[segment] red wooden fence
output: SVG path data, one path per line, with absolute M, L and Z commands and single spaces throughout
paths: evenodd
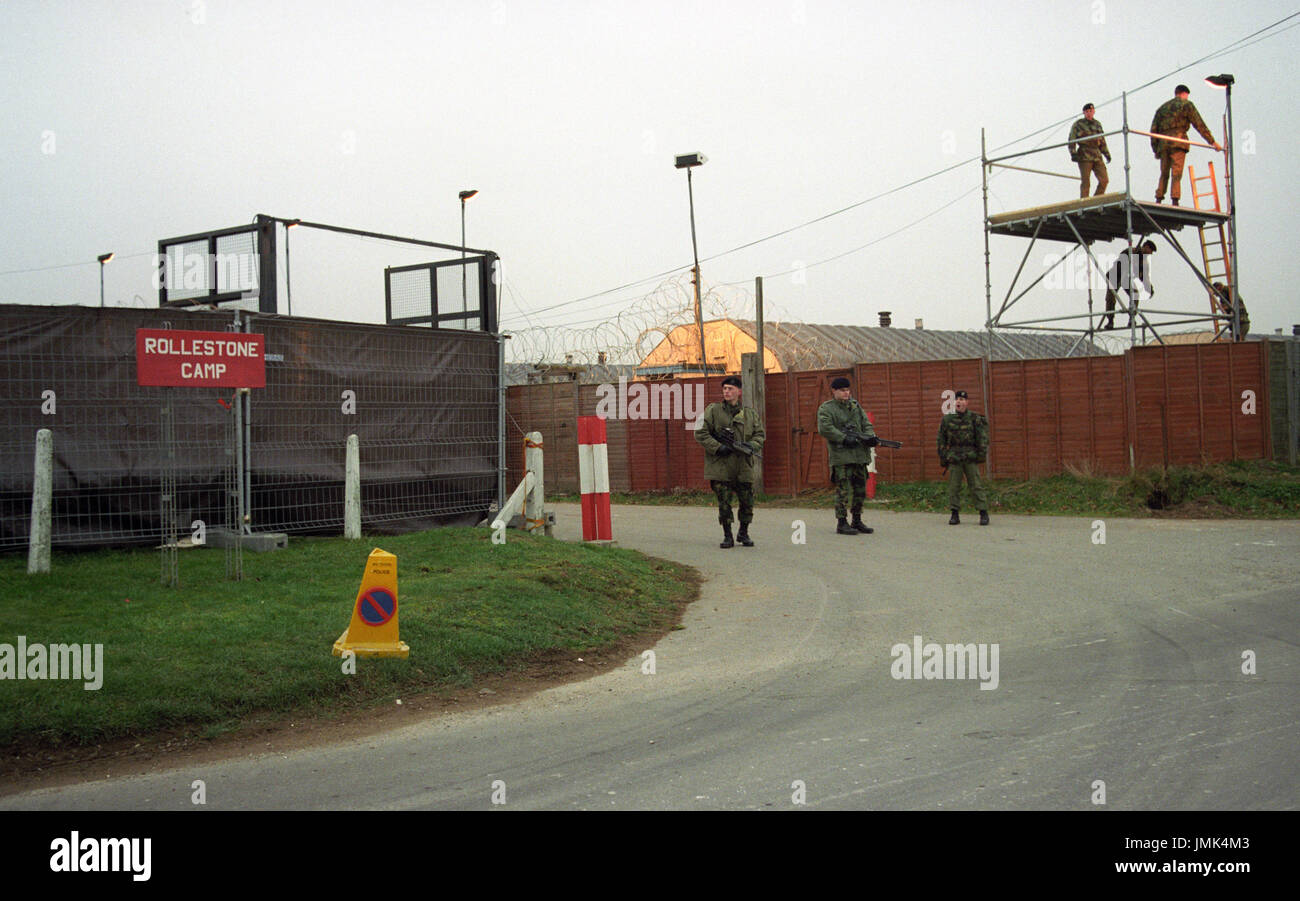
M 830 396 L 829 381 L 841 375 L 853 378 L 855 398 L 873 414 L 879 435 L 903 442 L 903 449 L 881 451 L 876 458 L 881 481 L 940 479 L 935 443 L 940 420 L 955 390 L 967 390 L 971 408 L 990 416 L 990 475 L 999 478 L 1026 478 L 1062 472 L 1069 465 L 1107 474 L 1126 474 L 1132 467 L 1271 458 L 1266 342 L 1137 348 L 1119 356 L 988 362 L 982 359 L 858 364 L 855 368 L 766 375 L 764 486 L 768 493 L 791 493 L 830 486 L 825 442 L 816 432 L 816 408 Z M 680 488 L 705 489 L 702 451 L 682 418 L 609 420 L 610 488 L 616 491 L 666 491 Z M 539 429 L 545 437 L 548 490 L 577 491 L 576 416 L 595 414 L 602 392 L 597 386 L 569 382 L 508 388 L 508 435 Z M 510 485 L 521 477 L 522 448 L 510 441 Z M 721 376 L 705 379 L 704 402 L 721 400 Z M 687 391 L 700 380 L 683 380 Z

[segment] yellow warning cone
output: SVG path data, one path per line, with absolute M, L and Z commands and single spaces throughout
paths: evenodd
M 364 576 L 355 602 L 349 627 L 333 645 L 333 655 L 341 657 L 349 650 L 359 657 L 409 657 L 409 647 L 399 639 L 398 613 L 397 557 L 376 547 L 368 557 Z

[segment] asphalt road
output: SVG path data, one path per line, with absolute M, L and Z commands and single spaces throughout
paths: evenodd
M 191 782 L 205 781 L 207 809 L 792 809 L 1096 809 L 1255 810 L 1300 807 L 1300 577 L 1300 522 L 1107 520 L 1103 545 L 1092 519 L 998 516 L 989 527 L 946 525 L 946 516 L 867 511 L 874 536 L 837 536 L 830 511 L 759 509 L 752 548 L 719 549 L 715 516 L 706 508 L 624 507 L 613 511 L 618 544 L 697 566 L 708 580 L 679 630 L 654 645 L 653 675 L 640 655 L 614 671 L 508 705 L 451 715 L 350 743 L 8 796 L 0 809 L 193 809 Z M 935 666 L 930 642 L 985 650 L 983 677 Z M 890 651 L 918 637 L 935 678 L 894 678 L 903 661 Z M 557 536 L 572 540 L 580 534 L 577 507 L 560 505 Z M 800 519 L 806 524 L 806 543 L 794 543 Z

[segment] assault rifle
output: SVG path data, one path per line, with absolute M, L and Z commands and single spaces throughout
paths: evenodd
M 903 443 L 873 436 L 864 435 L 851 427 L 843 429 L 844 439 L 844 445 L 851 447 L 857 445 L 866 447 L 879 446 L 888 448 L 899 449 Z
M 712 435 L 729 453 L 734 452 L 743 454 L 753 458 L 762 459 L 762 455 L 758 451 L 751 443 L 738 440 L 733 429 L 724 427 L 719 434 Z

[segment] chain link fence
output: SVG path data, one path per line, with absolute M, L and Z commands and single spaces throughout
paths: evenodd
M 378 326 L 243 314 L 241 329 L 266 335 L 267 387 L 249 392 L 243 441 L 247 462 L 248 525 L 255 531 L 338 534 L 342 530 L 346 438 L 355 432 L 360 440 L 363 530 L 384 533 L 479 521 L 496 499 L 498 468 L 498 338 L 490 333 Z M 0 550 L 25 549 L 29 532 L 36 432 L 47 427 L 54 438 L 53 542 L 60 547 L 159 543 L 162 537 L 162 477 L 167 454 L 163 411 L 171 394 L 171 442 L 175 472 L 174 507 L 183 536 L 197 519 L 209 527 L 227 524 L 230 417 L 239 400 L 232 389 L 139 387 L 136 383 L 135 332 L 142 327 L 216 331 L 234 329 L 234 314 L 110 308 L 7 306 L 0 313 Z

